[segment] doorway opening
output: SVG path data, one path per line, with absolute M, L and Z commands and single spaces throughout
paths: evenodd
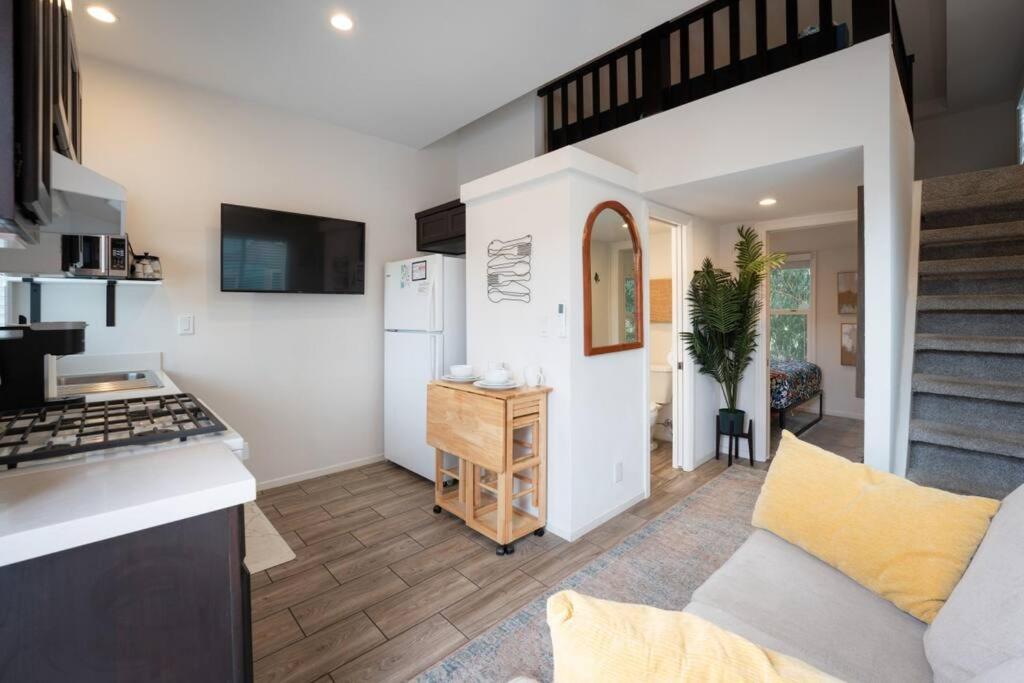
M 679 334 L 681 330 L 683 294 L 681 290 L 682 246 L 683 225 L 651 216 L 649 223 L 648 260 L 648 276 L 649 300 L 647 325 L 649 330 L 648 403 L 650 450 L 650 484 L 652 492 L 675 478 L 681 465 L 682 404 L 681 373 L 681 344 Z

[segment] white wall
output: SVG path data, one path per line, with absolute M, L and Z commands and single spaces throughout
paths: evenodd
M 1018 141 L 1017 100 L 1012 100 L 964 111 L 916 120 L 914 130 L 914 136 L 916 140 L 916 177 L 923 179 L 1017 164 Z
M 520 163 L 544 153 L 544 138 L 542 102 L 535 92 L 531 91 L 445 137 L 425 149 L 447 157 L 454 166 L 452 196 L 456 196 L 460 185 Z
M 865 249 L 869 255 L 864 295 L 866 306 L 866 354 L 865 451 L 867 463 L 889 470 L 894 443 L 893 404 L 899 390 L 899 356 L 903 331 L 902 311 L 906 293 L 906 268 L 913 173 L 913 138 L 895 69 L 888 35 L 645 119 L 579 143 L 579 147 L 637 173 L 642 193 L 791 160 L 848 149 L 863 148 L 865 192 Z M 767 373 L 763 358 L 758 358 L 753 369 L 766 384 Z M 712 430 L 710 418 L 705 428 L 699 411 L 696 428 Z
M 840 358 L 840 327 L 842 323 L 857 323 L 857 315 L 838 315 L 838 303 L 837 276 L 839 272 L 857 272 L 857 223 L 843 223 L 834 225 L 801 229 L 773 231 L 768 233 L 768 247 L 770 251 L 790 253 L 813 253 L 815 258 L 814 275 L 814 314 L 815 326 L 813 360 L 822 370 L 822 380 L 825 399 L 825 414 L 863 420 L 863 399 L 855 397 L 856 383 L 856 367 L 842 365 Z M 807 408 L 817 411 L 816 401 Z
M 582 271 L 582 235 L 587 215 L 601 200 L 618 199 L 632 212 L 645 242 L 646 238 L 646 206 L 631 186 L 635 176 L 571 147 L 521 164 L 463 186 L 462 199 L 467 205 L 467 354 L 469 363 L 481 368 L 494 361 L 506 362 L 519 377 L 526 365 L 541 365 L 552 392 L 549 399 L 548 464 L 548 527 L 555 534 L 571 539 L 643 497 L 647 475 L 645 349 L 588 358 L 583 356 Z M 533 234 L 531 303 L 491 302 L 486 297 L 486 244 L 493 239 L 507 239 Z M 559 304 L 566 306 L 567 326 L 563 337 L 557 318 Z M 623 463 L 623 482 L 613 483 L 614 463 Z
M 163 350 L 166 368 L 183 390 L 196 393 L 247 438 L 253 454 L 248 464 L 259 482 L 297 478 L 382 456 L 383 262 L 415 254 L 415 211 L 451 198 L 455 166 L 442 155 L 420 151 L 315 121 L 98 62 L 85 63 L 85 163 L 128 187 L 128 229 L 135 249 L 160 255 L 166 279 L 163 287 L 124 288 L 118 295 L 116 328 L 105 328 L 102 292 L 81 286 L 47 285 L 41 302 L 44 319 L 87 320 L 86 348 L 89 353 Z M 357 296 L 223 293 L 219 292 L 219 212 L 221 201 L 365 221 L 367 225 L 366 295 Z M 196 336 L 177 336 L 174 319 L 186 313 L 195 315 Z

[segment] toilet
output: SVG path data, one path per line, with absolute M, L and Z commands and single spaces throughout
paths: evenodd
M 671 404 L 672 396 L 672 365 L 666 365 L 652 364 L 650 370 L 650 404 L 649 408 L 650 414 L 651 442 L 650 446 L 651 450 L 656 449 L 658 445 L 654 438 L 654 430 L 659 414 L 664 406 Z

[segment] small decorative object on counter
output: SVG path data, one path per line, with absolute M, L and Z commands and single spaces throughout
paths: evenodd
M 524 372 L 524 377 L 528 386 L 533 387 L 540 386 L 544 381 L 544 375 L 542 369 L 538 366 L 528 366 Z

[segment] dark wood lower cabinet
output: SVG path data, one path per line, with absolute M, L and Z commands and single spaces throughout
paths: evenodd
M 244 515 L 241 505 L 49 555 L 0 568 L 0 681 L 65 682 L 251 681 L 251 621 L 249 611 L 249 577 L 244 565 Z

